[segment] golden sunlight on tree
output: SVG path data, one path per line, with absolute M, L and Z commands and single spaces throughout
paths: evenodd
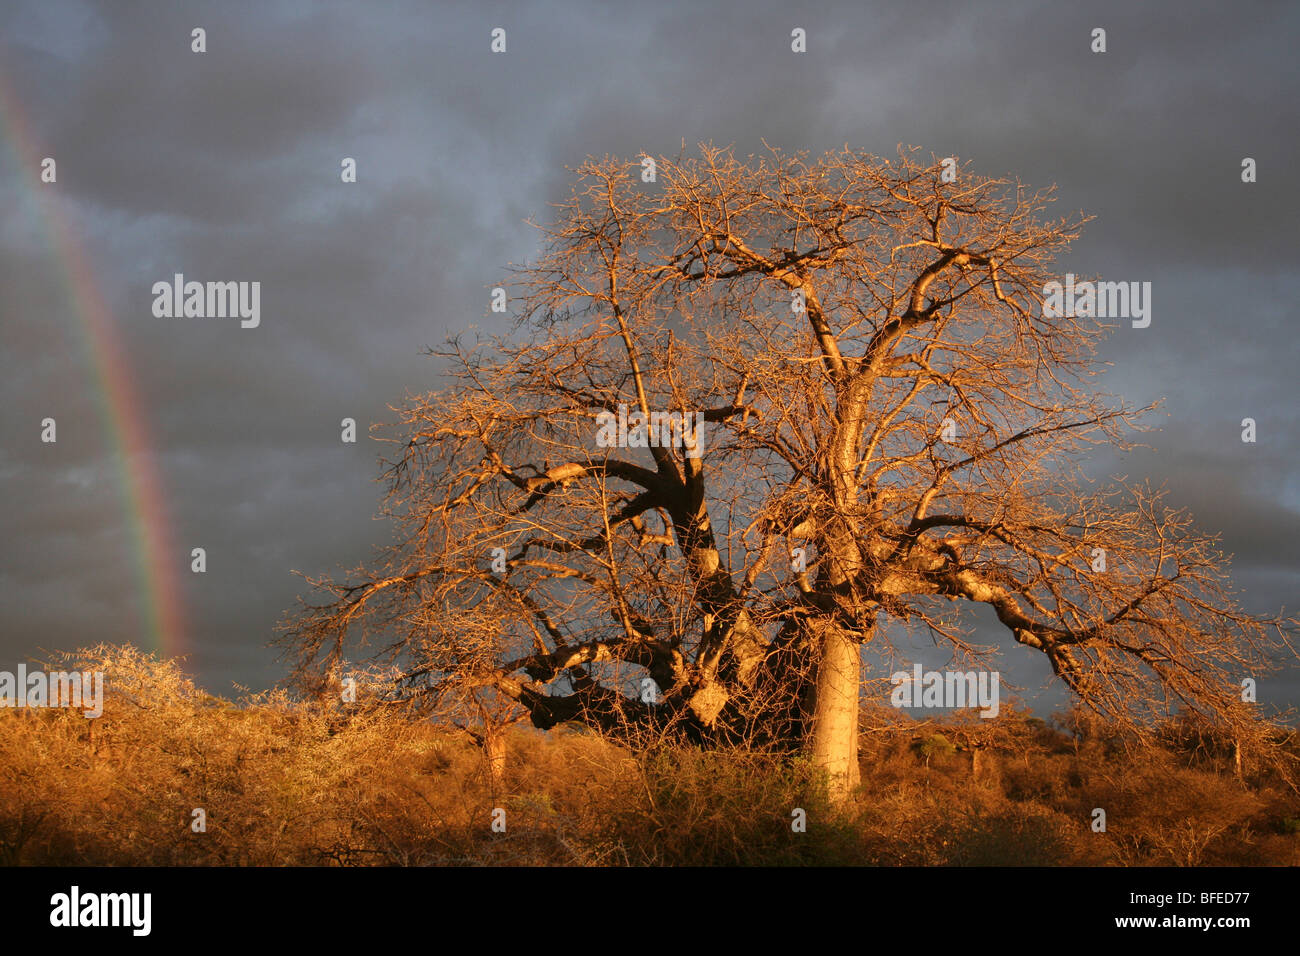
M 703 146 L 698 158 L 657 159 L 655 183 L 643 182 L 641 161 L 590 160 L 577 170 L 573 193 L 544 232 L 545 250 L 512 287 L 515 334 L 447 347 L 455 385 L 405 403 L 389 435 L 387 514 L 401 532 L 382 560 L 341 580 L 313 580 L 323 595 L 286 622 L 283 643 L 305 682 L 340 662 L 351 639 L 376 642 L 377 658 L 397 664 L 404 687 L 433 711 L 527 716 L 540 728 L 576 721 L 623 740 L 662 739 L 809 754 L 840 800 L 857 786 L 862 653 L 891 619 L 927 629 L 962 657 L 973 607 L 989 607 L 1011 645 L 1044 657 L 1085 708 L 1142 734 L 1178 708 L 1201 716 L 1258 759 L 1281 757 L 1241 691 L 1241 678 L 1264 673 L 1294 622 L 1251 617 L 1235 603 L 1215 541 L 1141 482 L 1092 486 L 1079 471 L 1093 447 L 1127 447 L 1145 412 L 1097 391 L 1095 348 L 1105 324 L 1043 303 L 1053 263 L 1083 223 L 1045 217 L 1050 193 L 921 161 L 913 151 L 888 161 L 846 150 L 813 159 L 774 151 L 745 163 L 726 150 Z

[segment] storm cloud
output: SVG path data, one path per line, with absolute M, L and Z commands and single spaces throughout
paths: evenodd
M 1152 326 L 1118 329 L 1103 347 L 1105 389 L 1137 403 L 1165 399 L 1147 449 L 1097 458 L 1093 473 L 1149 478 L 1222 538 L 1248 609 L 1267 614 L 1292 603 L 1300 557 L 1295 311 L 1296 129 L 1296 4 L 993 3 L 461 3 L 102 3 L 32 0 L 0 8 L 0 81 L 8 90 L 0 168 L 0 669 L 55 648 L 140 639 L 145 615 L 132 534 L 75 279 L 49 219 L 57 208 L 89 265 L 141 404 L 173 531 L 193 672 L 213 691 L 265 686 L 283 675 L 268 647 L 276 622 L 305 588 L 290 570 L 314 573 L 362 563 L 384 539 L 374 442 L 339 443 L 339 420 L 389 421 L 388 404 L 440 384 L 440 366 L 423 351 L 472 326 L 493 329 L 486 290 L 539 250 L 537 229 L 566 192 L 570 167 L 589 155 L 675 154 L 698 143 L 820 152 L 846 145 L 889 156 L 903 143 L 1035 186 L 1058 184 L 1058 212 L 1094 215 L 1059 270 L 1153 284 Z M 260 281 L 262 325 L 245 331 L 235 319 L 155 319 L 150 286 L 178 272 L 200 281 Z M 1002 671 L 1030 688 L 1043 683 L 1047 666 L 1012 658 Z M 58 183 L 42 185 L 30 157 L 56 157 Z M 1261 684 L 1261 696 L 1298 696 L 1294 679 Z M 207 551 L 208 573 L 189 574 L 189 549 Z M 41 443 L 39 422 L 58 419 L 58 444 Z M 1241 183 L 1242 158 L 1257 160 L 1259 182 Z M 493 27 L 507 30 L 507 53 L 488 50 Z M 807 54 L 790 52 L 792 28 L 807 30 Z M 1090 52 L 1092 28 L 1107 29 L 1107 53 Z M 357 159 L 357 183 L 340 182 L 342 158 Z M 1244 417 L 1257 420 L 1258 442 L 1239 440 Z M 193 28 L 206 30 L 206 53 L 190 52 Z M 945 658 L 915 648 L 928 666 Z

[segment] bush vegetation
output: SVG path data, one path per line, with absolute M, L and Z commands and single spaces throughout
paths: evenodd
M 252 695 L 235 702 L 203 693 L 172 663 L 127 648 L 102 647 L 74 655 L 72 663 L 107 674 L 111 687 L 102 717 L 91 722 L 72 710 L 0 710 L 0 863 L 15 865 L 1276 865 L 1300 865 L 1300 799 L 1292 782 L 1246 758 L 1239 776 L 1232 751 L 1186 719 L 1168 726 L 1156 742 L 1135 749 L 1131 740 L 1075 713 L 1045 721 L 1006 710 L 998 720 L 947 718 L 919 723 L 888 709 L 865 709 L 861 737 L 862 784 L 848 805 L 832 810 L 816 773 L 802 761 L 751 753 L 650 746 L 634 754 L 584 730 L 509 728 L 505 780 L 494 780 L 471 736 L 378 704 L 344 707 L 334 700 L 295 700 L 282 692 Z M 1092 831 L 1094 808 L 1106 810 L 1106 832 Z M 505 810 L 505 832 L 493 832 L 493 810 Z M 205 832 L 193 829 L 195 808 L 206 814 Z

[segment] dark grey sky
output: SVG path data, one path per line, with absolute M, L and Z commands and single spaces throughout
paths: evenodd
M 105 430 L 82 321 L 46 218 L 51 202 L 61 208 L 96 276 L 147 418 L 155 462 L 170 510 L 191 653 L 189 666 L 212 691 L 264 686 L 282 675 L 265 644 L 302 587 L 290 569 L 314 572 L 358 564 L 382 538 L 374 442 L 339 443 L 338 420 L 353 415 L 363 431 L 405 393 L 437 386 L 439 366 L 420 351 L 475 323 L 490 327 L 485 290 L 537 249 L 527 218 L 545 219 L 568 185 L 566 169 L 588 155 L 672 154 L 700 142 L 818 152 L 847 145 L 889 156 L 900 142 L 974 163 L 977 171 L 1060 188 L 1058 210 L 1096 215 L 1059 270 L 1153 283 L 1153 322 L 1147 330 L 1120 329 L 1106 346 L 1107 388 L 1136 402 L 1165 397 L 1166 424 L 1149 451 L 1096 465 L 1168 483 L 1173 503 L 1192 507 L 1205 529 L 1223 533 L 1247 607 L 1260 613 L 1294 605 L 1300 549 L 1295 313 L 1297 198 L 1298 6 L 1292 3 L 681 3 L 144 3 L 29 0 L 0 8 L 0 72 L 9 91 L 0 179 L 0 669 L 47 649 L 110 641 L 144 642 L 130 521 Z M 260 280 L 262 326 L 244 331 L 236 321 L 155 319 L 150 286 L 178 272 L 199 280 Z M 24 164 L 18 112 L 26 116 L 29 149 L 58 161 L 57 185 Z M 1032 690 L 1046 677 L 1043 663 L 1003 668 Z M 1262 697 L 1297 696 L 1297 681 L 1263 682 Z M 58 445 L 40 443 L 39 421 L 58 418 Z M 207 549 L 208 573 L 189 573 L 189 549 Z M 340 183 L 340 159 L 356 157 L 360 181 Z M 1256 158 L 1260 182 L 1241 184 L 1240 161 Z M 1108 53 L 1089 51 L 1091 28 L 1107 29 Z M 808 53 L 790 52 L 791 28 L 807 29 Z M 1242 444 L 1239 421 L 1257 419 L 1259 442 Z M 489 32 L 506 28 L 508 52 L 490 53 Z M 206 28 L 207 53 L 190 52 L 192 28 Z

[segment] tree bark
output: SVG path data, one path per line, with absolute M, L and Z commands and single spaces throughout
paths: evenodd
M 504 792 L 507 755 L 507 736 L 504 728 L 490 728 L 485 733 L 483 739 L 483 750 L 486 761 L 490 788 L 494 798 Z
M 821 653 L 818 670 L 812 719 L 811 750 L 815 765 L 826 772 L 829 782 L 829 794 L 833 802 L 843 803 L 856 788 L 860 780 L 858 760 L 858 718 L 861 681 L 860 644 L 839 627 L 827 626 L 821 636 Z

